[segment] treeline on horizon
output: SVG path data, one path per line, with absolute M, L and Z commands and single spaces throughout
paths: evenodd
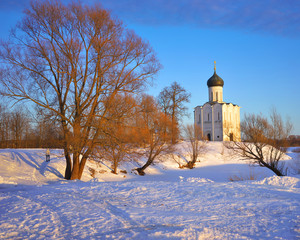
M 34 111 L 34 114 L 26 108 L 16 107 L 9 110 L 4 106 L 0 105 L 0 149 L 9 148 L 63 148 L 63 134 L 60 125 L 59 121 L 52 116 L 41 111 Z M 300 136 L 296 135 L 290 135 L 288 139 L 289 146 L 300 146 Z M 179 131 L 177 122 L 176 124 L 176 131 Z M 176 132 L 176 141 L 179 136 Z
M 148 137 L 144 130 L 147 129 L 158 137 L 158 135 L 169 142 L 176 143 L 180 137 L 180 132 L 179 127 L 183 116 L 187 114 L 187 108 L 183 105 L 189 101 L 191 95 L 181 86 L 176 81 L 169 86 L 164 88 L 156 98 L 150 95 L 143 93 L 138 95 L 130 94 L 119 94 L 107 107 L 108 111 L 103 129 L 97 140 L 97 146 L 103 146 L 109 144 L 110 147 L 116 144 L 130 144 L 136 146 L 144 143 L 143 139 Z M 0 104 L 0 148 L 63 148 L 65 144 L 63 128 L 62 130 L 60 119 L 51 112 L 46 109 L 38 108 L 33 108 L 30 110 L 24 105 L 18 105 L 9 109 L 5 104 Z M 85 137 L 83 131 L 81 137 Z
M 55 118 L 49 116 L 40 112 L 34 110 L 34 114 L 25 107 L 18 106 L 17 108 L 7 109 L 4 105 L 0 105 L 0 148 L 61 148 L 63 145 L 61 128 Z

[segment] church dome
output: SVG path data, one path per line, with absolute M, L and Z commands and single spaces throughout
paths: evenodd
M 208 87 L 219 86 L 223 87 L 224 83 L 223 79 L 216 74 L 216 72 L 215 70 L 213 76 L 208 79 L 207 84 Z

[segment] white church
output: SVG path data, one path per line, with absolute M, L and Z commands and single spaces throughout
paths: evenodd
M 202 130 L 203 137 L 207 138 L 210 141 L 240 141 L 241 136 L 240 131 L 240 106 L 230 103 L 223 102 L 223 89 L 224 83 L 223 79 L 216 74 L 216 64 L 214 67 L 214 73 L 212 77 L 208 79 L 207 84 L 208 87 L 209 101 L 201 106 L 197 106 L 194 110 L 194 124 L 199 126 Z

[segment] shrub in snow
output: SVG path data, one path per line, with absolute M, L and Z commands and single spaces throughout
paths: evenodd
M 282 176 L 286 175 L 286 169 L 282 160 L 288 143 L 287 139 L 292 128 L 292 125 L 288 121 L 284 123 L 280 115 L 273 109 L 269 119 L 260 115 L 246 115 L 244 120 L 241 124 L 241 129 L 243 140 L 242 142 L 237 141 L 227 142 L 224 143 L 226 147 L 232 150 L 246 160 L 250 160 L 254 163 L 267 168 L 274 172 L 277 176 Z

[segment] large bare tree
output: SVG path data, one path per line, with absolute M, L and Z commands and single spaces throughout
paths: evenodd
M 269 118 L 259 115 L 252 114 L 246 115 L 241 124 L 242 141 L 238 141 L 224 142 L 226 147 L 232 150 L 245 160 L 249 160 L 253 163 L 269 169 L 279 176 L 285 175 L 284 163 L 282 161 L 288 142 L 288 137 L 292 129 L 292 124 L 288 121 L 284 122 L 275 109 L 273 109 L 270 114 Z
M 65 5 L 58 1 L 49 1 L 33 1 L 30 8 L 25 11 L 25 16 L 12 32 L 10 39 L 1 43 L 0 58 L 3 67 L 1 71 L 1 93 L 18 101 L 23 100 L 28 100 L 53 112 L 60 120 L 63 131 L 64 151 L 66 162 L 65 179 L 80 179 L 86 162 L 93 149 L 95 141 L 98 137 L 105 122 L 109 121 L 107 114 L 109 104 L 119 92 L 138 92 L 157 72 L 161 68 L 151 47 L 132 31 L 125 29 L 120 21 L 113 17 L 99 5 L 88 6 L 77 3 Z
M 178 138 L 179 132 L 178 126 L 180 121 L 184 115 L 186 115 L 187 108 L 184 103 L 188 103 L 190 100 L 190 93 L 189 93 L 181 86 L 176 82 L 174 82 L 169 86 L 164 88 L 160 93 L 158 97 L 158 102 L 161 107 L 163 112 L 171 117 L 172 125 L 172 143 L 176 142 Z

